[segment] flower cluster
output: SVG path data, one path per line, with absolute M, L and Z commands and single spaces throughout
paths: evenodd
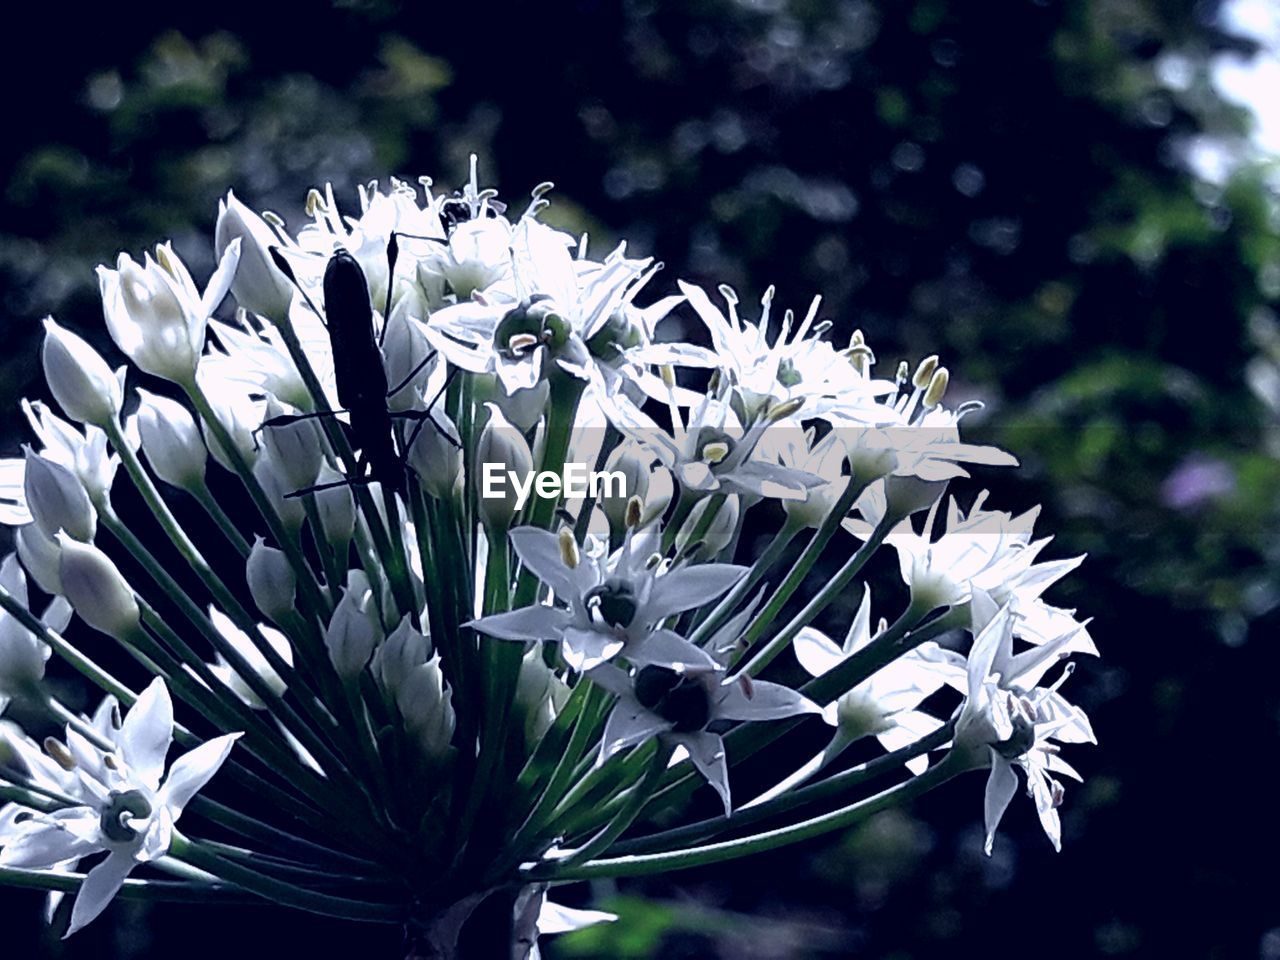
M 691 282 L 651 299 L 658 266 L 619 247 L 603 255 L 542 221 L 549 183 L 517 215 L 480 185 L 472 179 L 451 195 L 400 183 L 360 188 L 358 216 L 342 215 L 331 188 L 310 193 L 301 231 L 228 195 L 218 212 L 215 273 L 201 288 L 170 246 L 98 270 L 108 334 L 128 363 L 115 370 L 86 340 L 48 319 L 41 362 L 59 411 L 24 403 L 36 442 L 0 465 L 0 520 L 14 528 L 16 551 L 0 568 L 0 711 L 17 702 L 24 726 L 4 721 L 0 781 L 0 880 L 51 890 L 51 919 L 71 890 L 69 933 L 95 918 L 127 881 L 139 896 L 253 896 L 328 915 L 397 923 L 445 957 L 474 904 L 512 890 L 510 943 L 606 918 L 545 903 L 547 886 L 593 877 L 635 875 L 715 862 L 839 828 L 972 769 L 988 769 L 987 846 L 1020 778 L 1055 846 L 1067 766 L 1057 746 L 1094 740 L 1086 717 L 1043 678 L 1068 654 L 1096 654 L 1085 624 L 1042 596 L 1080 560 L 1039 560 L 1048 539 L 1031 539 L 1035 514 L 1013 515 L 943 497 L 971 466 L 1013 466 L 1010 454 L 960 438 L 967 405 L 948 407 L 949 371 L 934 357 L 881 374 L 863 334 L 822 318 L 818 299 L 800 319 L 765 293 L 756 312 L 725 287 L 716 299 Z M 841 601 L 883 545 L 895 549 L 910 602 L 894 620 L 873 619 L 869 587 L 851 617 Z M 108 698 L 91 717 L 65 704 L 44 677 L 51 665 L 77 672 Z M 747 804 L 736 802 L 732 766 L 759 752 L 787 774 Z M 91 631 L 107 635 L 124 657 L 118 676 L 82 652 Z M 796 757 L 791 730 L 827 731 L 818 755 Z M 794 688 L 773 661 L 792 656 L 813 678 Z M 663 321 L 680 313 L 696 342 L 673 342 Z M 224 798 L 195 797 L 218 770 Z M 143 517 L 116 510 L 123 485 Z M 49 601 L 34 615 L 28 576 Z M 163 772 L 173 739 L 190 749 Z M 843 643 L 825 633 L 849 616 Z M 64 738 L 35 738 L 50 721 Z

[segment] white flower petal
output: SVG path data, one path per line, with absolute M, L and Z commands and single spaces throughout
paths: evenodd
M 679 735 L 674 738 L 688 751 L 693 764 L 722 799 L 726 817 L 732 813 L 727 761 L 723 741 L 720 736 L 703 731 L 699 733 Z
M 989 856 L 992 852 L 995 833 L 1002 817 L 1017 789 L 1018 784 L 1017 777 L 1010 763 L 991 749 L 991 767 L 984 795 L 984 821 L 986 833 L 985 850 Z
M 71 936 L 98 917 L 123 886 L 125 880 L 136 864 L 130 855 L 119 852 L 114 852 L 89 872 L 78 891 L 74 904 L 69 928 L 63 939 Z
M 747 573 L 748 568 L 731 564 L 707 563 L 678 567 L 657 578 L 644 613 L 647 622 L 655 623 L 669 616 L 715 600 L 734 586 Z
M 484 617 L 469 624 L 472 628 L 491 637 L 504 640 L 537 641 L 558 639 L 561 633 L 571 620 L 571 615 L 566 611 L 541 604 L 536 604 L 528 607 Z
M 817 629 L 807 626 L 802 628 L 793 641 L 794 652 L 802 667 L 812 676 L 820 676 L 844 661 L 845 653 L 834 641 Z
M 189 801 L 212 777 L 224 763 L 232 747 L 242 734 L 233 733 L 210 740 L 180 757 L 174 762 L 159 794 L 159 800 L 166 808 L 174 821 L 178 819 Z
M 173 710 L 171 698 L 163 679 L 157 677 L 143 692 L 124 718 L 119 740 L 121 752 L 132 773 L 152 791 L 158 788 L 164 769 L 166 755 L 172 742 L 173 728 Z
M 715 708 L 715 717 L 744 721 L 756 721 L 780 719 L 798 715 L 822 713 L 822 708 L 795 690 L 773 682 L 735 678 L 723 683 L 718 692 L 718 702 Z

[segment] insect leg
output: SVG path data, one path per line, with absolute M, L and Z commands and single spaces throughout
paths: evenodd
M 395 396 L 401 390 L 429 363 L 437 356 L 438 351 L 432 349 L 428 355 L 419 363 L 414 367 L 412 371 L 403 378 L 401 382 L 387 392 L 387 398 Z
M 270 246 L 269 252 L 273 262 L 277 268 L 282 273 L 291 281 L 309 307 L 327 328 L 328 324 L 324 314 L 313 301 L 297 279 L 292 266 L 276 246 Z
M 340 480 L 320 484 L 294 491 L 285 495 L 285 499 L 294 499 L 306 495 L 342 487 L 350 487 L 372 483 L 373 477 L 346 477 Z

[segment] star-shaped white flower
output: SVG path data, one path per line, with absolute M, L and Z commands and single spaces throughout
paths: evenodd
M 887 752 L 905 747 L 940 728 L 944 722 L 918 709 L 921 702 L 947 684 L 955 685 L 965 677 L 964 658 L 929 641 L 908 651 L 840 696 L 828 709 L 829 717 L 837 723 L 837 732 L 828 751 L 828 761 L 861 736 L 874 735 Z M 803 628 L 792 643 L 799 663 L 813 676 L 820 676 L 868 646 L 876 636 L 871 633 L 871 591 L 868 586 L 842 646 L 812 626 Z M 906 765 L 915 775 L 924 772 L 928 764 L 926 756 L 909 759 Z M 883 620 L 876 634 L 885 629 Z
M 617 696 L 617 701 L 606 722 L 598 758 L 600 765 L 619 752 L 660 735 L 684 750 L 693 764 L 722 799 L 726 816 L 732 809 L 725 745 L 720 732 L 724 721 L 766 721 L 822 712 L 821 708 L 800 693 L 780 684 L 752 679 L 744 674 L 729 678 L 723 665 L 670 667 L 654 663 L 638 664 L 631 674 L 608 662 L 589 671 L 587 678 Z M 678 752 L 672 760 L 682 759 Z
M 76 897 L 67 937 L 84 927 L 104 910 L 136 866 L 164 856 L 170 847 L 174 825 L 191 799 L 219 769 L 241 733 L 229 734 L 210 740 L 175 760 L 161 782 L 174 730 L 171 699 L 164 681 L 157 677 L 138 699 L 118 729 L 111 729 L 111 751 L 100 750 L 72 726 L 66 727 L 67 749 L 78 776 L 78 798 L 84 803 L 24 818 L 3 836 L 0 865 L 43 870 L 105 852 L 107 856 L 89 871 Z
M 1049 687 L 1037 686 L 1049 668 L 1070 649 L 1074 631 L 1043 645 L 1013 654 L 1014 616 L 1010 606 L 999 607 L 980 590 L 973 595 L 975 642 L 969 655 L 965 681 L 967 697 L 957 719 L 955 746 L 979 756 L 986 753 L 990 768 L 984 799 L 986 849 L 989 855 L 1000 820 L 1018 787 L 1015 766 L 1022 769 L 1027 779 L 1027 791 L 1035 805 L 1041 824 L 1056 850 L 1061 848 L 1060 821 L 1057 809 L 1063 798 L 1063 789 L 1052 773 L 1080 780 L 1079 774 L 1059 756 L 1059 743 L 1097 743 L 1085 712 L 1066 701 L 1057 690 L 1071 672 L 1069 667 L 1058 681 Z
M 601 540 L 589 536 L 587 551 L 580 556 L 574 547 L 566 558 L 559 536 L 535 527 L 520 527 L 510 532 L 511 543 L 523 564 L 551 588 L 558 605 L 538 604 L 474 620 L 470 625 L 489 636 L 514 641 L 559 641 L 566 665 L 577 671 L 589 670 L 624 651 L 630 659 L 639 656 L 670 665 L 712 665 L 713 659 L 669 630 L 656 628 L 667 617 L 714 600 L 732 588 L 747 571 L 742 566 L 718 563 L 683 564 L 675 568 L 655 560 L 661 539 L 657 527 L 629 531 L 622 547 L 609 556 Z

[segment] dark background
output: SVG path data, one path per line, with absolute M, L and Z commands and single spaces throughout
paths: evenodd
M 842 836 L 743 863 L 593 891 L 627 922 L 561 939 L 548 956 L 784 958 L 867 957 L 1280 957 L 1275 770 L 1280 703 L 1276 687 L 1276 419 L 1246 383 L 1277 300 L 1280 245 L 1264 173 L 1246 164 L 1224 185 L 1200 183 L 1182 159 L 1190 136 L 1240 134 L 1246 122 L 1206 81 L 1211 57 L 1250 42 L 1220 33 L 1215 2 L 1147 1 L 698 2 L 675 4 L 260 4 L 27 6 L 28 25 L 7 30 L 0 174 L 0 429 L 6 456 L 26 437 L 16 398 L 38 395 L 38 319 L 50 311 L 108 351 L 92 267 L 170 237 L 198 277 L 208 272 L 215 204 L 229 185 L 252 207 L 275 209 L 297 228 L 306 188 L 331 178 L 348 202 L 363 179 L 431 174 L 442 187 L 462 184 L 469 152 L 480 155 L 482 179 L 517 204 L 538 181 L 556 180 L 554 222 L 665 260 L 663 293 L 679 278 L 733 284 L 749 304 L 772 282 L 782 304 L 802 308 L 820 291 L 837 340 L 862 327 L 883 365 L 937 351 L 953 372 L 953 394 L 988 402 L 975 433 L 1022 456 L 1023 470 L 979 477 L 1000 509 L 1045 505 L 1040 530 L 1059 535 L 1049 554 L 1091 556 L 1049 599 L 1092 616 L 1103 660 L 1081 664 L 1070 686 L 1092 715 L 1101 745 L 1069 756 L 1087 778 L 1066 796 L 1063 853 L 1054 855 L 1026 801 L 1015 802 L 990 860 L 981 854 L 981 780 L 976 775 Z M 64 948 L 40 931 L 38 894 L 0 890 L 0 932 L 6 957 L 397 956 L 396 933 L 253 909 L 118 906 Z M 1160 80 L 1173 55 L 1188 66 L 1184 90 Z

